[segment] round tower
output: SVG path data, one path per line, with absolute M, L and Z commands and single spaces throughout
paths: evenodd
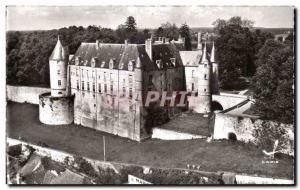
M 212 94 L 218 94 L 220 93 L 219 88 L 219 79 L 218 64 L 215 57 L 215 50 L 214 41 L 213 44 L 211 51 L 210 61 L 212 65 L 212 78 L 211 82 Z
M 211 90 L 210 86 L 211 78 L 211 65 L 207 58 L 207 56 L 206 43 L 205 43 L 201 60 L 198 66 L 198 91 L 197 104 L 195 108 L 195 111 L 198 113 L 206 113 L 211 112 Z
M 50 125 L 62 125 L 71 124 L 74 119 L 74 95 L 69 94 L 70 82 L 66 78 L 70 78 L 67 64 L 68 62 L 68 57 L 67 48 L 64 48 L 58 38 L 57 43 L 49 59 L 50 75 L 50 82 L 51 92 L 44 93 L 39 95 L 39 119 L 42 123 Z
M 51 96 L 56 97 L 61 97 L 66 95 L 67 81 L 67 61 L 68 57 L 67 53 L 67 49 L 63 47 L 59 38 L 58 36 L 58 40 L 54 49 L 49 59 L 50 82 L 51 94 Z

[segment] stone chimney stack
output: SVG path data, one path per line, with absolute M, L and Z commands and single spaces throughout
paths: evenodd
M 202 38 L 201 40 L 202 36 L 201 32 L 198 32 L 198 37 L 197 48 L 198 50 L 202 50 Z
M 128 39 L 125 39 L 124 42 L 125 45 L 128 45 Z
M 152 39 L 147 39 L 145 42 L 145 49 L 151 61 L 152 59 Z
M 99 40 L 96 40 L 96 48 L 98 51 L 100 42 Z

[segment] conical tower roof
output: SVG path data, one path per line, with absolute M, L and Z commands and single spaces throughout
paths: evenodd
M 214 41 L 213 44 L 211 51 L 210 60 L 211 63 L 215 63 L 216 62 L 215 57 L 215 50 Z
M 63 47 L 59 38 L 58 36 L 58 40 L 54 49 L 49 59 L 52 60 L 64 60 L 65 56 L 65 52 L 66 53 Z
M 209 63 L 209 62 L 207 58 L 206 41 L 204 45 L 203 53 L 200 63 L 202 64 Z

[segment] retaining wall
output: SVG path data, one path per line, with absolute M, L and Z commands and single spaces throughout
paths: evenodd
M 39 104 L 39 95 L 42 93 L 50 92 L 50 88 L 33 87 L 23 86 L 14 86 L 6 85 L 6 99 L 15 102 L 24 103 Z
M 251 142 L 257 145 L 261 148 L 270 151 L 273 149 L 274 143 L 277 139 L 279 142 L 277 150 L 280 150 L 283 154 L 294 155 L 294 132 L 293 125 L 289 124 L 284 124 L 276 122 L 247 117 L 242 117 L 226 114 L 216 113 L 215 117 L 214 132 L 213 139 L 229 139 L 229 136 L 235 135 L 236 139 L 240 141 L 247 142 Z

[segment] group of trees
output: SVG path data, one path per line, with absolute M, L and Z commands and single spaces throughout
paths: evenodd
M 264 32 L 257 30 L 253 29 L 253 22 L 245 19 L 244 20 L 239 17 L 233 17 L 228 20 L 223 20 L 219 19 L 213 23 L 214 25 L 214 30 L 217 36 L 216 40 L 217 52 L 218 57 L 219 55 L 220 69 L 220 80 L 222 88 L 230 88 L 232 84 L 236 81 L 242 76 L 246 77 L 253 76 L 256 70 L 255 59 L 256 61 L 256 55 L 259 50 L 264 44 L 266 40 L 273 37 L 272 33 Z
M 169 39 L 170 41 L 173 40 L 177 40 L 179 37 L 180 36 L 184 38 L 185 38 L 185 47 L 187 50 L 191 50 L 192 49 L 191 40 L 191 32 L 189 26 L 185 23 L 180 26 L 180 28 L 178 28 L 176 24 L 172 24 L 168 22 L 162 24 L 161 25 L 155 32 L 155 36 L 158 37 L 165 37 Z
M 234 88 L 235 84 L 243 78 L 250 78 L 250 87 L 256 102 L 252 111 L 266 118 L 286 123 L 293 123 L 294 108 L 293 104 L 294 96 L 293 91 L 294 77 L 293 73 L 294 69 L 293 35 L 291 34 L 284 43 L 274 40 L 274 36 L 268 32 L 262 32 L 261 30 L 253 28 L 253 22 L 239 17 L 233 17 L 228 20 L 218 20 L 214 22 L 214 30 L 217 35 L 216 41 L 217 53 L 219 60 L 220 83 L 223 88 L 227 89 Z
M 95 42 L 97 39 L 104 43 L 124 43 L 125 39 L 130 43 L 143 44 L 145 40 L 151 37 L 150 30 L 146 29 L 142 30 L 138 30 L 136 21 L 133 16 L 129 16 L 124 24 L 119 25 L 117 29 L 113 30 L 109 28 L 103 28 L 99 26 L 89 26 L 85 28 L 81 26 L 71 26 L 67 28 L 65 27 L 57 30 L 39 31 L 11 31 L 7 32 L 7 84 L 21 85 L 48 86 L 50 85 L 49 76 L 49 69 L 48 60 L 56 43 L 58 34 L 63 39 L 62 44 L 68 46 L 70 54 L 74 54 L 79 46 L 81 42 Z M 160 36 L 169 37 L 170 40 L 178 38 L 179 34 L 186 38 L 186 44 L 188 49 L 190 49 L 190 31 L 188 25 L 184 24 L 178 29 L 175 24 L 166 23 L 161 25 L 155 32 L 155 36 L 159 37 Z
M 289 40 L 284 43 L 272 40 L 267 40 L 263 47 L 260 50 L 257 55 L 257 59 L 255 63 L 257 67 L 256 72 L 251 80 L 251 87 L 253 91 L 253 95 L 255 99 L 254 111 L 260 115 L 264 116 L 265 118 L 275 120 L 286 123 L 293 123 L 294 119 L 294 90 L 293 92 L 294 84 L 294 58 L 293 45 L 291 41 Z

